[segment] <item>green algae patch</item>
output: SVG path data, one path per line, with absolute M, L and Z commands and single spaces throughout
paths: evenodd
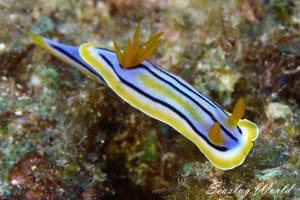
M 144 157 L 146 161 L 155 162 L 156 162 L 158 158 L 158 154 L 156 144 L 156 138 L 150 138 L 148 139 L 147 139 L 143 145 Z
M 43 16 L 41 17 L 30 27 L 30 31 L 37 34 L 44 34 L 50 32 L 52 32 L 53 31 L 55 26 L 53 21 L 48 17 L 47 16 Z

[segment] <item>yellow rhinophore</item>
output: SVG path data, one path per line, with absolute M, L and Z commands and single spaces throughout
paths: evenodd
M 235 105 L 232 113 L 228 118 L 226 121 L 226 123 L 229 127 L 234 128 L 238 125 L 239 121 L 243 116 L 245 112 L 245 105 L 244 100 L 241 96 L 241 98 L 239 98 Z
M 214 122 L 212 126 L 210 128 L 208 134 L 209 138 L 213 144 L 218 145 L 223 144 L 225 139 L 224 138 L 222 134 L 221 133 L 220 124 L 216 122 Z

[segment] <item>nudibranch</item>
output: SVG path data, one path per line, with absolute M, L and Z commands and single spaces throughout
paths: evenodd
M 234 168 L 242 164 L 253 146 L 253 142 L 258 136 L 259 130 L 256 124 L 243 118 L 245 108 L 244 101 L 241 97 L 234 107 L 232 115 L 225 111 L 216 103 L 209 98 L 198 91 L 187 82 L 175 75 L 170 73 L 148 61 L 151 56 L 160 43 L 161 39 L 161 33 L 156 34 L 147 41 L 143 43 L 139 42 L 140 29 L 140 25 L 138 25 L 134 34 L 133 38 L 128 40 L 123 50 L 114 40 L 114 51 L 104 48 L 92 43 L 85 43 L 79 46 L 65 45 L 29 32 L 28 34 L 34 42 L 54 56 L 78 69 L 94 80 L 102 82 L 116 93 L 120 97 L 129 104 L 153 118 L 168 124 L 195 144 L 203 153 L 212 164 L 221 169 L 226 170 Z

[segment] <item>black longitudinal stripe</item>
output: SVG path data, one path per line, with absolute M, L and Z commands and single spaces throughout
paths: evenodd
M 148 61 L 146 61 L 150 64 L 156 69 L 170 78 L 174 81 L 181 85 L 186 89 L 201 99 L 207 103 L 211 106 L 219 110 L 225 114 L 227 116 L 228 116 L 227 113 L 212 101 L 209 99 L 207 99 L 201 95 L 204 95 L 199 92 L 200 91 L 195 91 L 188 86 L 183 82 L 181 81 L 175 76 L 161 69 L 152 63 Z M 223 123 L 219 123 L 221 127 L 221 129 L 229 135 L 233 140 L 237 141 L 237 139 L 221 124 Z M 201 108 L 205 111 L 206 109 L 197 102 L 191 97 L 188 95 L 191 100 L 195 103 Z M 102 48 L 97 48 L 95 49 L 101 50 L 108 51 L 112 53 L 116 53 L 113 51 L 108 49 Z M 158 77 L 157 73 L 156 73 L 151 70 L 146 66 L 141 64 L 143 66 L 148 69 L 149 72 L 154 72 L 151 74 L 155 73 Z M 209 111 L 208 112 L 210 117 L 215 121 L 217 121 Z M 166 81 L 175 87 L 172 87 L 177 89 L 177 91 L 181 91 L 181 90 L 168 81 Z M 237 127 L 239 134 L 242 135 L 242 132 L 238 125 Z M 160 80 L 165 81 L 164 79 L 160 77 Z
M 224 152 L 228 150 L 228 148 L 227 147 L 219 146 L 212 144 L 202 133 L 198 131 L 185 115 L 183 114 L 175 108 L 165 102 L 153 97 L 150 95 L 141 90 L 137 87 L 125 80 L 121 77 L 119 75 L 116 71 L 112 63 L 104 55 L 100 53 L 99 55 L 104 59 L 113 70 L 120 80 L 121 81 L 129 87 L 136 91 L 140 94 L 146 97 L 159 104 L 168 108 L 178 115 L 191 126 L 192 129 L 204 140 L 210 145 L 216 149 Z
M 161 69 L 152 63 L 148 61 L 148 63 L 149 63 L 156 69 L 169 77 L 176 82 L 181 85 L 188 90 L 200 98 L 207 103 L 213 107 L 218 108 L 218 106 L 212 102 L 213 101 L 207 99 L 201 95 L 196 92 L 198 92 L 201 93 L 199 91 L 195 91 L 188 86 L 183 82 L 178 79 L 178 78 L 171 74 Z M 227 115 L 222 109 L 219 109 L 223 112 Z
M 223 123 L 218 122 L 218 121 L 211 112 L 198 102 L 188 94 L 169 81 L 164 79 L 158 74 L 151 70 L 146 66 L 142 64 L 141 64 L 138 66 L 144 69 L 152 75 L 158 79 L 171 87 L 176 91 L 183 95 L 184 96 L 189 99 L 199 107 L 199 109 L 201 109 L 214 121 L 219 123 L 222 130 L 232 139 L 236 141 L 238 141 L 238 139 L 227 130 L 222 124 Z M 180 84 L 179 82 L 178 84 Z
M 197 94 L 201 92 L 197 91 L 197 92 L 190 88 L 191 87 L 186 86 L 186 84 L 179 80 L 175 77 L 167 72 L 161 69 L 152 63 L 148 61 L 146 61 L 150 64 L 155 68 L 161 72 L 168 76 L 173 80 L 184 87 L 185 88 L 194 94 L 207 103 L 213 107 L 217 108 L 218 109 L 226 115 L 228 114 L 222 110 L 224 109 L 219 109 L 217 105 L 212 102 L 212 101 L 205 98 L 206 97 L 200 96 L 203 94 Z M 112 52 L 110 53 L 114 53 L 116 52 L 109 49 L 96 47 L 97 50 L 102 50 Z M 101 54 L 100 52 L 97 53 Z M 122 65 L 121 67 L 123 68 Z M 133 67 L 132 69 L 134 69 Z
M 88 66 L 79 60 L 71 54 L 70 54 L 66 51 L 60 47 L 58 46 L 56 46 L 52 44 L 47 43 L 51 46 L 51 47 L 60 52 L 66 56 L 70 59 L 76 62 L 78 62 L 76 63 L 82 66 L 86 69 L 91 73 L 93 74 L 106 84 L 105 80 L 97 73 L 93 71 L 93 70 L 88 67 L 90 66 Z
M 186 89 L 200 98 L 204 101 L 206 102 L 213 107 L 214 107 L 222 112 L 227 116 L 228 116 L 226 112 L 222 109 L 220 109 L 218 105 L 214 104 L 211 100 L 209 100 L 202 96 L 202 95 L 198 90 L 197 92 L 192 89 L 186 85 L 186 84 L 179 80 L 175 77 L 167 72 L 166 72 L 153 64 L 151 62 L 147 62 L 149 63 L 156 69 L 161 72 L 163 73 L 170 78 L 176 82 L 180 85 L 181 85 Z M 223 130 L 233 136 L 226 128 L 222 126 L 222 123 L 218 123 L 221 125 L 222 130 Z M 241 136 L 242 134 L 242 132 L 239 126 L 237 126 L 238 131 Z M 142 65 L 152 72 L 156 74 L 158 73 L 156 73 L 147 67 L 148 66 Z M 163 79 L 161 78 L 161 80 L 165 80 Z M 190 98 L 192 99 L 191 96 Z
M 94 47 L 95 49 L 100 50 L 109 51 L 110 53 L 114 53 L 115 55 L 116 52 L 110 49 L 98 47 Z M 99 51 L 98 53 L 100 53 Z

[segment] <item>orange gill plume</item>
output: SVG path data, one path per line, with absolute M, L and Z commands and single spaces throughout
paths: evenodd
M 114 46 L 118 60 L 121 65 L 126 68 L 132 68 L 140 64 L 142 61 L 150 58 L 160 43 L 161 42 L 161 38 L 162 32 L 158 33 L 153 36 L 147 41 L 143 43 L 139 43 L 140 27 L 140 22 L 136 27 L 134 35 L 132 39 L 128 38 L 127 42 L 124 48 L 125 49 L 121 49 L 117 42 L 113 40 Z

